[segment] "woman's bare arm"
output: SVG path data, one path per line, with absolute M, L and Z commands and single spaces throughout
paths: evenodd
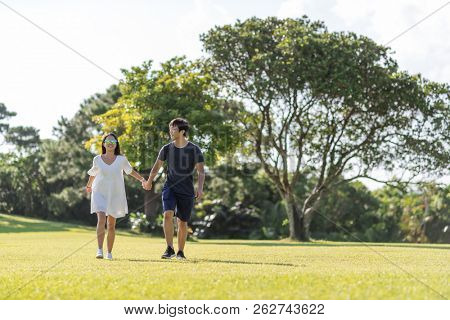
M 86 186 L 86 190 L 89 194 L 92 190 L 92 185 L 95 178 L 95 176 L 89 176 L 89 178 L 88 182 Z
M 129 174 L 136 179 L 141 182 L 144 182 L 145 180 L 146 179 L 142 177 L 137 171 L 134 170 Z

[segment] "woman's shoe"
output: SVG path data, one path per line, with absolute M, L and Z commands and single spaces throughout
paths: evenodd
M 103 259 L 103 251 L 102 249 L 98 249 L 97 251 L 96 258 L 99 259 Z

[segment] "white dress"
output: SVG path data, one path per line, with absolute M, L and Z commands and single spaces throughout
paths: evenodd
M 110 216 L 117 218 L 124 217 L 128 212 L 123 172 L 130 174 L 133 169 L 125 156 L 117 155 L 115 161 L 110 165 L 106 164 L 100 155 L 96 155 L 93 160 L 93 166 L 88 172 L 89 175 L 95 177 L 92 187 L 91 202 L 91 214 L 98 212 L 103 212 Z

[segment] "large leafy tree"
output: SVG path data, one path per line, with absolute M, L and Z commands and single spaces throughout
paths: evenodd
M 118 133 L 122 149 L 134 166 L 144 174 L 148 174 L 162 146 L 169 142 L 168 125 L 173 118 L 180 117 L 186 118 L 192 124 L 189 139 L 200 145 L 205 154 L 206 165 L 214 164 L 222 156 L 232 151 L 241 141 L 230 113 L 234 105 L 218 98 L 218 88 L 214 86 L 208 70 L 201 61 L 190 61 L 183 57 L 176 57 L 161 64 L 160 69 L 152 69 L 152 62 L 146 62 L 129 70 L 123 70 L 124 79 L 119 86 L 122 95 L 113 108 L 95 118 L 104 132 L 113 132 Z M 153 190 L 144 194 L 145 212 L 148 216 L 155 216 L 156 201 L 157 197 Z M 88 149 L 94 145 L 100 149 L 100 141 L 99 136 L 94 136 L 87 145 Z
M 449 86 L 425 80 L 419 75 L 412 75 L 399 70 L 397 63 L 389 56 L 389 49 L 355 33 L 329 32 L 322 22 L 312 22 L 305 17 L 298 19 L 279 19 L 270 17 L 266 19 L 253 18 L 231 25 L 217 26 L 200 37 L 209 56 L 214 78 L 232 98 L 240 98 L 247 105 L 246 113 L 238 115 L 264 169 L 286 203 L 290 227 L 290 238 L 308 240 L 309 226 L 325 190 L 332 189 L 335 185 L 363 177 L 379 180 L 373 174 L 373 168 L 382 168 L 387 171 L 402 170 L 413 175 L 434 172 L 447 173 L 450 157 L 449 138 L 450 132 Z M 301 204 L 295 196 L 293 190 L 301 174 L 308 169 L 316 173 L 317 179 L 314 187 Z

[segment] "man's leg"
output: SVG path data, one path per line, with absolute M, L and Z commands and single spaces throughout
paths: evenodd
M 174 235 L 173 221 L 174 211 L 172 210 L 165 210 L 164 213 L 164 218 L 163 227 L 167 246 L 166 250 L 161 257 L 163 259 L 170 259 L 174 257 L 175 257 L 175 252 L 173 246 L 173 233 Z
M 178 229 L 177 233 L 178 245 L 178 250 L 180 251 L 184 251 L 187 235 L 187 222 L 185 221 L 183 221 L 178 218 L 177 217 Z
M 166 251 L 163 254 L 161 258 L 166 259 L 170 259 L 175 256 L 175 252 L 173 246 L 173 241 L 174 229 L 173 222 L 174 212 L 176 205 L 174 196 L 172 192 L 169 188 L 164 187 L 162 191 L 163 214 L 164 216 L 163 227 L 165 238 L 167 245 Z
M 163 226 L 165 238 L 167 245 L 173 248 L 173 242 L 174 228 L 173 223 L 174 211 L 172 210 L 168 210 L 164 212 L 164 217 Z
M 185 245 L 187 237 L 187 230 L 188 222 L 190 218 L 194 203 L 194 198 L 179 196 L 181 197 L 177 197 L 177 216 L 178 232 L 177 236 L 178 242 L 178 248 L 177 259 L 184 259 L 186 258 L 184 254 Z

